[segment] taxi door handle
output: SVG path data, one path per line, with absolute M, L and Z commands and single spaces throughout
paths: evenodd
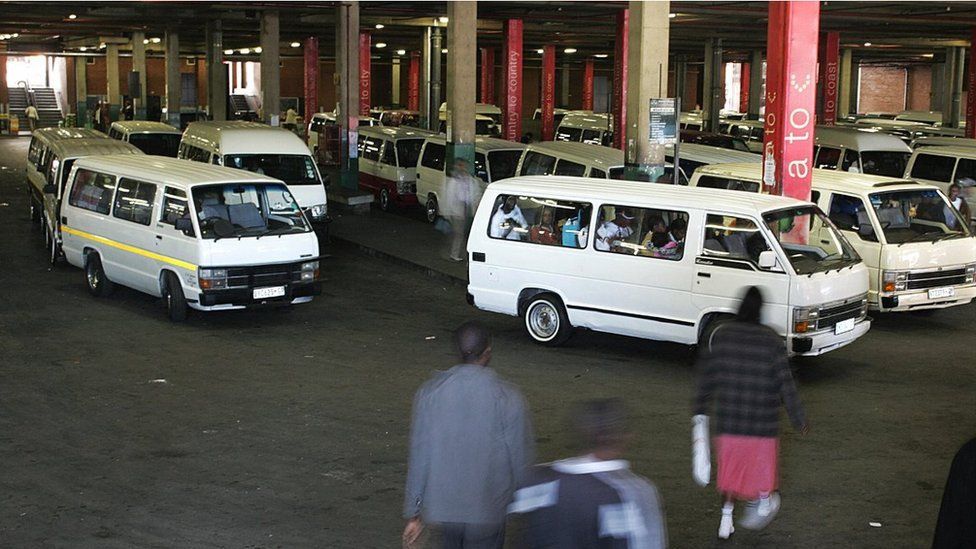
M 155 237 L 157 240 L 161 240 L 164 238 L 160 235 L 155 235 Z
M 711 276 L 711 274 L 707 272 L 704 272 L 700 271 L 696 273 L 698 277 L 706 278 L 710 278 Z

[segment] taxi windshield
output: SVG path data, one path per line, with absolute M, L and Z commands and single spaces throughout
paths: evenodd
M 202 239 L 214 239 L 236 237 L 257 237 L 310 232 L 309 227 L 298 205 L 285 185 L 278 183 L 228 183 L 193 187 L 192 196 L 200 227 Z
M 944 194 L 936 189 L 921 189 L 917 190 L 892 191 L 872 193 L 869 197 L 871 205 L 887 242 L 891 244 L 903 244 L 913 242 L 931 242 L 951 238 L 969 237 L 971 233 L 967 223 L 957 209 L 950 204 Z
M 764 222 L 784 251 L 797 274 L 809 274 L 838 269 L 858 263 L 860 258 L 849 243 L 816 206 L 803 206 L 770 212 L 763 215 Z

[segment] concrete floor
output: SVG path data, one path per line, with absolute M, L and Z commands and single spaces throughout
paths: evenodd
M 761 534 L 740 529 L 728 543 L 715 541 L 720 505 L 712 487 L 697 488 L 690 476 L 690 403 L 694 378 L 691 352 L 687 347 L 592 333 L 579 333 L 567 348 L 545 349 L 529 342 L 516 319 L 477 312 L 464 304 L 464 289 L 362 254 L 350 246 L 337 246 L 323 269 L 326 279 L 324 296 L 290 310 L 193 314 L 184 325 L 169 324 L 157 300 L 123 288 L 105 300 L 87 295 L 81 271 L 67 266 L 48 270 L 38 228 L 28 222 L 23 170 L 27 138 L 0 140 L 0 432 L 0 544 L 11 547 L 72 546 L 127 547 L 398 547 L 410 404 L 413 393 L 433 369 L 451 366 L 450 330 L 465 319 L 482 318 L 495 332 L 496 369 L 523 388 L 533 412 L 540 460 L 565 457 L 571 442 L 563 418 L 576 400 L 617 394 L 632 406 L 637 436 L 630 456 L 634 470 L 654 480 L 663 495 L 672 547 L 923 547 L 929 544 L 950 459 L 961 443 L 976 434 L 973 345 L 974 305 L 928 315 L 881 316 L 865 339 L 847 348 L 799 365 L 798 379 L 813 431 L 804 438 L 787 430 L 782 441 L 782 512 L 775 522 Z

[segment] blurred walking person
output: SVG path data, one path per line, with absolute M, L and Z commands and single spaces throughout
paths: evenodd
M 39 117 L 39 114 L 35 106 L 31 105 L 28 105 L 25 110 L 25 114 L 27 118 L 29 126 L 30 131 L 32 132 L 37 129 Z
M 520 547 L 535 549 L 579 549 L 600 547 L 626 549 L 664 549 L 667 545 L 667 533 L 663 507 L 659 493 L 650 481 L 631 472 L 627 461 L 622 459 L 631 436 L 625 407 L 618 398 L 587 402 L 579 406 L 573 421 L 584 450 L 579 456 L 535 467 L 529 474 L 527 483 L 516 492 L 509 510 L 517 518 L 524 514 L 524 525 Z
M 750 287 L 745 294 L 736 318 L 715 329 L 699 364 L 699 381 L 694 410 L 696 422 L 708 414 L 711 401 L 715 401 L 715 451 L 718 471 L 717 487 L 724 501 L 718 537 L 726 540 L 734 531 L 733 512 L 735 500 L 750 502 L 740 521 L 740 525 L 750 529 L 763 529 L 775 516 L 781 503 L 778 491 L 779 409 L 781 401 L 785 405 L 793 426 L 805 434 L 808 430 L 804 409 L 799 399 L 789 365 L 783 338 L 759 321 L 764 298 L 758 288 Z
M 933 549 L 960 549 L 976 547 L 976 437 L 963 445 L 953 459 L 943 495 L 934 536 Z
M 453 261 L 461 262 L 466 259 L 466 244 L 470 222 L 480 198 L 480 186 L 477 179 L 470 174 L 470 165 L 466 159 L 457 159 L 452 168 L 451 175 L 446 179 L 445 198 L 444 203 L 441 207 L 441 212 L 451 225 L 451 240 L 449 252 L 449 258 Z
M 528 410 L 522 395 L 515 386 L 501 379 L 489 365 L 492 357 L 492 338 L 486 327 L 476 322 L 468 322 L 458 327 L 455 337 L 460 363 L 446 372 L 438 372 L 417 391 L 414 402 L 404 509 L 407 524 L 403 533 L 403 546 L 414 546 L 427 523 L 439 530 L 443 549 L 501 549 L 504 539 L 506 511 L 512 495 L 533 460 L 534 448 Z

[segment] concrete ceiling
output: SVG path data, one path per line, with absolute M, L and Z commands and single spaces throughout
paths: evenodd
M 9 51 L 79 51 L 79 47 L 96 48 L 103 37 L 124 36 L 141 29 L 151 38 L 161 38 L 167 29 L 178 29 L 184 53 L 202 54 L 205 23 L 222 20 L 225 49 L 257 47 L 261 10 L 278 9 L 281 15 L 282 55 L 300 54 L 301 50 L 288 45 L 309 36 L 319 36 L 323 57 L 334 56 L 334 2 L 138 2 L 116 3 L 78 2 L 0 2 L 0 34 L 20 34 L 5 42 Z M 854 47 L 855 57 L 865 62 L 941 62 L 946 47 L 967 46 L 976 21 L 976 2 L 832 2 L 821 2 L 821 29 L 841 32 L 842 47 Z M 559 45 L 560 63 L 579 61 L 595 54 L 612 54 L 618 12 L 627 6 L 627 2 L 480 2 L 479 7 L 479 46 L 501 46 L 502 21 L 514 17 L 525 22 L 524 44 L 528 63 L 532 63 L 536 50 L 546 43 Z M 672 1 L 671 52 L 694 61 L 701 59 L 705 40 L 721 37 L 727 60 L 744 59 L 750 50 L 765 48 L 767 6 L 765 2 L 698 2 Z M 360 3 L 362 27 L 374 33 L 373 43 L 384 42 L 388 47 L 373 53 L 388 58 L 398 49 L 420 50 L 422 29 L 446 13 L 446 2 L 375 1 Z M 561 54 L 564 47 L 576 47 L 576 54 Z M 162 44 L 149 44 L 150 52 L 162 50 Z

